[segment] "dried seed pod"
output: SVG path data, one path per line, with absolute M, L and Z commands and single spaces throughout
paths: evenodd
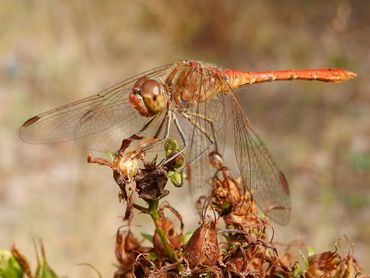
M 169 193 L 167 190 L 164 190 L 168 179 L 167 172 L 163 169 L 157 166 L 155 161 L 153 162 L 144 164 L 144 169 L 141 169 L 140 173 L 135 178 L 137 191 L 140 197 L 147 200 L 153 200 L 162 198 Z
M 258 216 L 257 211 L 256 204 L 248 193 L 242 193 L 239 182 L 234 179 L 230 176 L 228 168 L 225 166 L 221 166 L 221 161 L 218 155 L 213 155 L 213 164 L 220 168 L 221 175 L 217 175 L 213 178 L 212 195 L 211 203 L 214 208 L 224 219 L 227 226 L 246 232 L 248 238 L 248 242 L 255 242 L 259 239 L 264 239 L 266 235 L 265 232 L 265 227 L 266 223 Z
M 226 267 L 227 268 L 229 272 L 235 272 L 239 273 L 244 271 L 244 267 L 246 266 L 248 261 L 245 253 L 243 249 L 239 248 L 231 253 L 230 250 L 228 255 L 229 257 L 225 263 Z
M 185 247 L 185 257 L 190 267 L 193 268 L 197 266 L 214 266 L 218 261 L 220 257 L 220 252 L 218 244 L 217 234 L 216 227 L 216 221 L 208 219 L 202 222 L 200 226 L 196 229 Z
M 265 273 L 266 265 L 269 261 L 267 247 L 261 242 L 257 244 L 240 245 L 233 249 L 235 250 L 229 250 L 228 257 L 225 263 L 226 267 L 230 272 L 237 273 L 251 273 L 258 274 L 257 278 L 258 277 L 265 277 Z

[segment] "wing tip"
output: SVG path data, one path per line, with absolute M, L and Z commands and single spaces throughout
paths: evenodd
M 286 226 L 290 221 L 291 215 L 291 206 L 285 207 L 277 206 L 279 207 L 275 207 L 267 212 L 265 210 L 265 215 L 272 220 L 282 226 Z

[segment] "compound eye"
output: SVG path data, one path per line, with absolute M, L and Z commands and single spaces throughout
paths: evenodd
M 139 78 L 135 83 L 132 90 L 132 93 L 136 94 L 140 94 L 141 93 L 143 84 L 148 80 L 148 77 L 146 76 L 142 76 L 144 77 Z
M 133 93 L 133 94 L 137 95 L 141 93 L 141 89 L 138 87 L 134 87 L 132 91 Z
M 148 80 L 146 81 L 145 81 L 141 88 L 142 90 L 142 95 L 145 99 L 145 97 L 151 98 L 155 101 L 158 96 L 160 93 L 160 91 L 161 87 L 159 82 L 155 80 Z
M 166 106 L 167 99 L 165 93 L 163 92 L 161 84 L 158 81 L 150 79 L 151 80 L 147 80 L 142 84 L 141 89 L 141 95 L 147 108 L 153 113 L 157 113 L 163 111 L 163 110 Z

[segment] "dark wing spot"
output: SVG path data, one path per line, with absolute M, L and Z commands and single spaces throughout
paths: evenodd
M 280 170 L 279 175 L 279 177 L 281 185 L 282 186 L 284 190 L 287 195 L 290 195 L 288 183 L 283 173 Z
M 35 116 L 31 118 L 26 121 L 22 126 L 23 127 L 28 127 L 30 126 L 39 120 L 40 118 L 39 116 Z

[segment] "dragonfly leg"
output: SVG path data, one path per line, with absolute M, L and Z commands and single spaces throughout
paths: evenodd
M 154 118 L 153 116 L 149 121 L 147 121 L 138 133 L 139 134 L 145 131 L 158 116 L 157 114 Z
M 167 111 L 165 116 L 160 125 L 154 137 L 155 138 L 157 138 L 160 134 L 161 133 L 164 126 L 165 124 L 166 126 L 166 128 L 165 133 L 162 139 L 159 139 L 158 141 L 143 148 L 143 151 L 146 151 L 162 143 L 169 137 L 171 125 L 171 121 L 173 117 L 173 115 L 171 111 Z
M 184 146 L 180 152 L 180 153 L 185 151 L 188 145 L 188 141 L 187 138 L 184 133 L 175 115 L 174 118 L 174 122 L 176 127 L 180 134 L 181 138 L 183 142 L 183 146 Z
M 212 121 L 202 114 L 196 113 L 182 113 L 183 116 L 199 130 L 205 135 L 212 145 L 214 144 L 215 146 L 215 151 L 218 152 L 217 142 L 214 127 L 214 125 Z M 200 126 L 198 122 L 197 121 L 193 119 L 193 117 L 197 117 L 204 120 L 205 121 L 210 125 L 211 129 L 211 134 L 204 129 L 204 127 Z
M 176 117 L 176 115 L 173 115 L 173 120 L 176 127 L 179 133 L 182 140 L 183 146 L 181 150 L 177 153 L 171 157 L 162 162 L 165 164 L 171 161 L 183 153 L 184 153 L 188 146 L 188 142 L 187 138 L 182 129 Z
M 218 151 L 215 133 L 213 122 L 207 118 L 203 115 L 198 113 L 188 113 L 182 112 L 183 117 L 186 119 L 196 128 L 208 139 L 210 144 L 201 152 L 194 158 L 192 158 L 192 160 L 189 165 L 193 164 L 201 158 L 205 154 L 210 152 L 211 147 L 213 146 L 216 148 L 212 151 L 218 152 Z M 211 127 L 211 134 L 204 129 L 194 118 L 195 117 L 197 117 L 202 119 L 206 121 Z

